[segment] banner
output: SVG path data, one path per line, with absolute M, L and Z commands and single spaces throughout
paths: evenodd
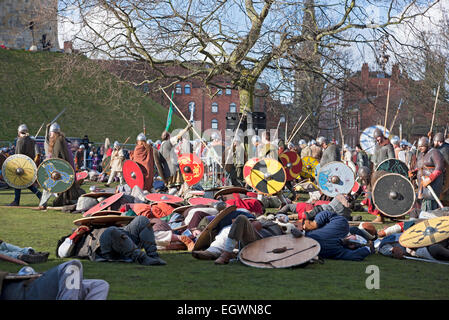
M 173 108 L 172 103 L 170 100 L 170 105 L 168 114 L 167 119 L 166 126 L 165 130 L 168 131 L 172 121 Z M 174 91 L 172 91 L 171 101 L 172 100 L 173 100 Z

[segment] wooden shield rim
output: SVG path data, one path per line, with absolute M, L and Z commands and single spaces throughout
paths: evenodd
M 444 216 L 442 217 L 438 217 L 422 221 L 406 230 L 402 233 L 399 239 L 399 243 L 404 247 L 409 248 L 418 248 L 428 246 L 432 244 L 437 243 L 446 239 L 449 238 L 449 233 L 445 233 L 448 234 L 446 238 L 439 239 L 439 241 L 433 241 L 430 243 L 428 243 L 424 242 L 421 246 L 421 244 L 417 246 L 411 246 L 406 242 L 412 238 L 410 238 L 406 239 L 406 237 L 410 236 L 410 233 L 415 232 L 419 228 L 424 227 L 424 230 L 428 227 L 430 223 L 439 221 L 444 222 L 448 222 L 448 227 L 449 225 L 449 216 Z
M 32 185 L 37 179 L 37 171 L 38 169 L 33 159 L 23 154 L 15 154 L 8 157 L 7 158 L 6 156 L 1 168 L 3 180 L 10 186 L 17 189 L 25 189 Z M 25 160 L 31 164 L 33 171 L 33 177 L 31 182 L 31 180 L 27 183 L 22 186 L 20 186 L 13 184 L 10 180 L 5 174 L 5 166 L 10 162 L 15 160 L 17 158 L 23 159 Z
M 302 171 L 302 160 L 299 154 L 293 151 L 285 151 L 279 155 L 279 162 L 283 165 L 286 172 L 287 177 L 286 179 L 287 181 L 291 181 L 299 177 Z M 289 154 L 293 154 L 294 155 L 299 159 L 299 163 L 296 165 L 301 167 L 301 169 L 294 177 L 290 172 L 291 169 L 292 171 L 292 168 L 287 168 L 284 164 L 282 160 L 285 160 L 285 158 L 281 156 L 283 155 L 287 155 L 287 159 L 288 157 L 290 160 Z
M 372 195 L 373 203 L 378 210 L 384 215 L 388 217 L 398 218 L 403 216 L 405 215 L 412 210 L 414 205 L 416 202 L 416 196 L 412 183 L 406 178 L 402 175 L 398 173 L 388 173 L 384 175 L 377 179 L 373 187 Z M 376 187 L 378 182 L 383 178 L 387 176 L 391 176 L 392 175 L 400 177 L 409 183 L 413 191 L 412 193 L 413 195 L 413 201 L 409 209 L 404 213 L 400 215 L 392 215 L 385 212 L 379 208 L 375 205 L 375 198 L 374 191 Z
M 75 220 L 72 222 L 76 225 L 83 225 L 102 224 L 117 224 L 120 222 L 129 223 L 133 218 L 134 220 L 134 216 L 109 215 L 104 215 L 106 216 L 100 216 L 86 217 Z M 124 223 L 119 223 L 122 224 Z
M 95 205 L 95 206 L 91 208 L 83 214 L 83 217 L 88 217 L 94 214 L 107 208 L 118 201 L 122 197 L 124 193 L 120 192 L 122 193 L 116 193 Z M 110 200 L 108 201 L 110 201 L 107 206 L 101 205 L 102 204 L 106 201 Z
M 62 191 L 58 191 L 58 193 L 62 193 L 70 189 L 76 180 L 75 172 L 69 162 L 63 159 L 57 158 L 49 158 L 51 159 L 46 159 L 43 161 L 41 163 L 38 168 L 37 173 L 38 175 L 40 168 L 45 164 L 43 163 L 49 162 L 54 160 L 63 162 L 64 163 L 70 168 L 71 168 L 73 177 L 72 182 L 66 189 Z M 40 179 L 36 179 L 40 186 L 48 191 L 52 192 L 51 190 L 47 190 L 44 186 L 42 186 L 39 180 Z
M 138 163 L 134 161 L 130 160 L 126 160 L 123 164 L 123 170 L 122 174 L 125 181 L 132 190 L 133 188 L 136 184 L 139 188 L 143 190 L 144 186 L 144 177 L 142 169 L 142 166 Z M 127 172 L 128 171 L 128 167 L 132 165 L 131 163 L 133 163 L 134 167 L 139 169 L 139 171 L 135 179 L 125 174 L 125 167 Z M 131 187 L 130 181 L 131 182 L 133 182 Z M 133 179 L 129 181 L 128 182 L 129 179 Z
M 384 163 L 388 161 L 395 160 L 393 161 L 397 161 L 401 163 L 407 168 L 408 168 L 406 164 L 402 161 L 398 159 L 394 158 L 388 158 L 390 159 L 386 159 L 382 161 L 382 162 L 377 165 L 375 171 L 378 171 L 380 166 Z M 391 173 L 398 173 L 396 172 L 388 172 Z M 381 169 L 384 171 L 386 170 Z M 406 176 L 407 178 L 408 176 L 408 175 Z M 402 175 L 404 176 L 406 175 Z M 408 169 L 407 170 L 408 172 Z
M 257 157 L 254 157 L 250 159 L 244 164 L 243 171 L 243 176 L 248 185 L 251 186 L 251 181 L 250 177 L 251 171 L 253 167 L 261 158 Z M 245 175 L 246 168 L 249 168 L 249 174 Z
M 280 169 L 283 171 L 284 175 L 284 181 L 279 183 L 283 184 L 282 188 L 276 192 L 272 193 L 266 193 L 259 190 L 253 184 L 252 178 L 253 176 L 251 172 L 250 177 L 252 184 L 251 184 L 255 190 L 264 195 L 270 195 L 275 194 L 279 192 L 284 188 L 285 184 L 287 181 L 287 176 L 285 170 L 285 169 L 282 164 L 278 161 L 274 159 L 268 158 L 263 158 L 256 162 L 256 163 L 253 167 L 258 163 L 262 161 L 266 161 L 267 160 L 271 161 L 275 161 L 279 163 L 280 165 Z
M 212 220 L 205 228 L 197 239 L 194 246 L 193 250 L 195 251 L 203 249 L 207 246 L 213 241 L 212 236 L 212 232 L 214 228 L 218 225 L 221 220 L 229 214 L 237 209 L 238 208 L 234 205 L 227 207 L 218 213 Z
M 96 212 L 90 215 L 89 217 L 99 216 L 114 215 L 121 215 L 122 213 L 122 212 L 115 210 L 103 210 Z
M 283 234 L 285 235 L 274 236 L 266 238 L 261 239 L 253 242 L 244 247 L 239 253 L 239 260 L 244 264 L 248 266 L 259 268 L 269 269 L 284 268 L 288 268 L 296 266 L 301 265 L 311 260 L 319 254 L 321 247 L 318 241 L 309 237 L 304 236 L 299 238 L 295 238 L 290 234 Z M 278 267 L 273 266 L 267 263 L 262 261 L 258 262 L 249 261 L 247 257 L 244 256 L 246 252 L 250 250 L 254 247 L 260 246 L 260 243 L 265 242 L 273 242 L 280 239 L 293 239 L 298 242 L 302 241 L 306 241 L 310 243 L 309 248 L 313 249 L 312 254 L 313 256 L 309 259 L 303 259 L 306 261 L 301 261 L 297 263 L 287 265 Z
M 302 164 L 302 169 L 300 175 L 301 177 L 306 178 L 310 178 L 315 177 L 314 172 L 315 167 L 319 164 L 319 161 L 315 158 L 310 156 L 306 156 L 301 158 Z M 310 169 L 311 171 L 311 173 L 305 172 L 304 169 L 306 166 L 304 165 L 304 161 L 309 161 L 307 160 L 312 159 L 315 161 L 312 161 L 317 163 Z
M 75 173 L 76 179 L 77 181 L 86 179 L 89 175 L 87 171 L 80 171 L 82 172 Z M 78 175 L 81 175 L 82 173 L 84 177 L 82 178 L 78 178 Z M 85 177 L 84 175 L 85 173 Z
M 351 168 L 343 162 L 341 161 L 331 161 L 323 166 L 322 168 L 320 165 L 320 169 L 319 169 L 316 181 L 317 182 L 316 184 L 320 190 L 320 191 L 326 195 L 331 197 L 335 197 L 337 195 L 334 195 L 328 194 L 328 190 L 324 191 L 321 187 L 319 183 L 319 176 L 322 170 L 328 166 L 335 163 L 339 163 L 348 168 L 350 170 L 347 172 L 351 172 L 352 174 L 352 178 L 353 182 L 351 185 L 351 186 L 348 191 L 344 193 L 339 193 L 342 194 L 347 194 L 351 192 L 354 185 L 355 180 L 356 182 L 355 175 L 355 174 Z
M 91 192 L 82 195 L 79 197 L 86 197 L 97 198 L 104 197 L 108 198 L 116 193 L 104 192 Z
M 145 197 L 147 200 L 153 203 L 159 202 L 172 203 L 179 203 L 184 201 L 184 199 L 180 197 L 166 194 L 162 193 L 150 193 L 149 195 L 148 193 Z M 152 195 L 161 195 L 161 197 L 164 196 L 173 197 L 177 199 L 169 200 L 162 199 L 154 200 L 150 199 L 150 196 Z M 179 201 L 175 201 L 173 200 L 178 200 L 179 198 Z
M 104 171 L 105 167 L 107 164 L 105 165 L 106 160 L 109 159 L 109 164 L 110 164 L 111 156 L 108 156 L 104 158 L 101 163 L 102 171 L 107 174 L 110 174 L 111 170 L 111 169 L 110 165 L 108 167 L 106 171 Z
M 192 207 L 194 207 L 194 205 L 190 205 L 189 203 L 189 205 L 181 206 L 174 209 L 173 209 L 172 213 L 177 213 L 181 214 L 186 210 Z
M 241 187 L 227 187 L 225 188 L 220 190 L 214 194 L 214 199 L 217 199 L 219 196 L 224 195 L 235 193 L 239 193 L 246 194 L 251 191 L 245 188 Z
M 185 182 L 190 186 L 194 185 L 200 182 L 204 175 L 204 165 L 200 157 L 193 153 L 185 153 L 187 154 L 183 154 L 178 157 L 178 162 L 181 173 Z M 184 158 L 190 158 L 188 157 L 192 157 L 192 164 L 200 165 L 201 169 L 201 172 L 200 177 L 196 177 L 194 181 L 197 181 L 194 183 L 192 183 L 186 179 L 185 173 L 183 171 L 183 167 L 187 165 L 181 165 L 181 160 Z

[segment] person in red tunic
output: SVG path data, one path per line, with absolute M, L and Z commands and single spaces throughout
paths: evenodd
M 141 165 L 142 169 L 142 173 L 144 177 L 144 189 L 151 193 L 151 189 L 153 185 L 154 175 L 154 165 L 153 150 L 152 146 L 146 143 L 146 136 L 141 132 L 137 137 L 136 147 L 135 147 L 130 159 L 135 162 Z

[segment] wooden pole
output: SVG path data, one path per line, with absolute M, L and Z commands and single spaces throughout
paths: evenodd
M 310 116 L 313 113 L 311 112 L 303 121 L 301 124 L 290 138 L 288 142 L 287 141 L 287 145 L 296 135 L 299 131 L 306 121 Z
M 433 112 L 431 125 L 430 130 L 430 132 L 432 132 L 434 123 L 435 116 L 437 104 L 440 88 L 440 84 L 439 83 L 437 90 L 436 97 L 435 99 Z
M 389 80 L 388 86 L 387 99 L 386 106 L 386 110 L 384 124 L 384 135 L 386 135 L 387 125 L 388 112 L 389 106 L 390 89 L 390 82 Z
M 292 130 L 292 134 L 293 134 L 297 127 L 297 126 L 301 120 L 302 118 L 302 114 L 297 121 L 295 125 Z M 290 140 L 291 134 L 290 136 L 287 140 L 286 138 L 286 142 L 288 140 Z
M 344 141 L 344 136 L 342 130 L 341 124 L 339 119 L 337 115 L 337 119 L 340 132 L 342 142 L 341 147 L 341 158 L 343 161 L 344 149 L 343 151 Z
M 394 125 L 399 113 L 403 100 L 401 99 L 400 101 L 394 117 L 391 125 L 389 131 L 389 133 L 391 136 L 392 132 Z

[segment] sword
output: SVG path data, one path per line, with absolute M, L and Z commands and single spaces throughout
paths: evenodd
M 436 263 L 440 264 L 449 265 L 449 263 L 440 261 L 438 260 L 433 260 L 421 258 L 411 257 L 408 256 L 404 256 L 405 259 L 420 261 L 427 262 Z
M 50 123 L 50 125 L 56 122 L 57 119 L 65 112 L 66 108 L 64 108 Z
M 427 188 L 434 198 L 440 207 L 440 208 L 444 208 L 443 204 L 441 203 L 440 199 L 439 199 L 434 191 L 434 189 L 429 185 L 428 184 Z

